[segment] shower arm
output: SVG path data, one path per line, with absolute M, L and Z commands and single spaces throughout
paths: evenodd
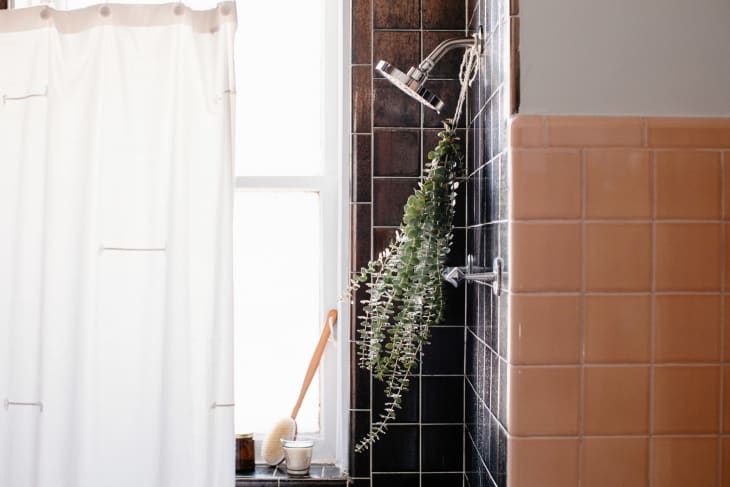
M 449 52 L 455 49 L 462 48 L 469 48 L 476 45 L 479 50 L 481 47 L 482 34 L 481 29 L 473 34 L 472 38 L 459 38 L 446 40 L 442 42 L 435 48 L 431 52 L 417 67 L 411 67 L 407 74 L 412 79 L 416 81 L 420 84 L 424 83 L 428 77 L 431 71 L 442 58 Z

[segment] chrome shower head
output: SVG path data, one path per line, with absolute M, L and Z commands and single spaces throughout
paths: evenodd
M 382 60 L 376 65 L 376 70 L 407 95 L 439 113 L 445 104 L 441 99 L 429 90 L 423 87 L 423 83 L 412 78 L 387 62 Z
M 457 48 L 481 47 L 482 30 L 481 28 L 470 38 L 459 38 L 446 40 L 441 43 L 416 67 L 411 67 L 406 74 L 383 59 L 379 61 L 375 69 L 393 84 L 407 95 L 439 113 L 444 108 L 445 104 L 439 97 L 424 87 L 430 72 L 448 51 Z

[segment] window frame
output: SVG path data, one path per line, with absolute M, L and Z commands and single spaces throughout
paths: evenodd
M 320 432 L 314 436 L 317 440 L 313 461 L 347 466 L 347 433 L 349 397 L 349 316 L 349 305 L 340 303 L 339 299 L 349 282 L 349 155 L 350 151 L 349 132 L 349 78 L 346 74 L 349 67 L 349 11 L 350 1 L 322 0 L 324 16 L 322 38 L 323 84 L 320 88 L 321 97 L 324 102 L 321 112 L 324 133 L 322 137 L 323 158 L 321 174 L 302 176 L 235 176 L 235 191 L 311 191 L 320 194 L 320 258 L 321 266 L 319 320 L 320 331 L 328 311 L 335 307 L 338 311 L 338 322 L 333 331 L 334 346 L 328 345 L 319 368 Z M 260 449 L 265 436 L 255 435 L 257 461 L 261 458 Z M 313 382 L 308 393 L 312 394 L 317 386 Z M 275 59 L 271 62 L 282 63 L 282 59 Z M 240 101 L 246 99 L 239 94 Z

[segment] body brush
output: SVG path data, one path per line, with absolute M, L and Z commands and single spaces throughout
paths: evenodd
M 284 457 L 284 452 L 280 440 L 283 439 L 295 439 L 297 432 L 296 418 L 310 384 L 317 370 L 333 327 L 337 320 L 337 311 L 333 309 L 329 311 L 319 341 L 311 359 L 296 403 L 289 417 L 281 419 L 275 424 L 270 433 L 264 441 L 262 448 L 262 456 L 265 462 L 272 466 L 277 465 L 283 461 Z

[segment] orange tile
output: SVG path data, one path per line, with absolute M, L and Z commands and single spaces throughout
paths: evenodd
M 730 487 L 730 438 L 726 437 L 722 437 L 722 460 L 721 475 L 722 479 L 721 486 L 724 487 Z
M 648 482 L 648 438 L 584 438 L 582 445 L 582 485 L 593 487 L 615 487 L 619 486 L 634 487 L 646 486 Z
M 718 433 L 719 421 L 720 366 L 656 366 L 654 372 L 654 433 L 663 434 L 681 434 Z
M 730 433 L 730 366 L 723 366 L 723 433 Z
M 716 361 L 720 360 L 721 302 L 720 296 L 704 295 L 658 295 L 655 301 L 655 360 L 661 362 L 681 362 L 700 361 L 705 362 Z
M 719 219 L 721 212 L 721 179 L 720 152 L 684 151 L 656 152 L 656 179 L 657 217 L 671 219 Z
M 517 294 L 511 296 L 510 306 L 511 346 L 510 362 L 516 364 L 575 364 L 580 362 L 581 322 L 581 304 L 579 296 L 561 296 L 521 295 Z
M 555 438 L 543 439 L 513 438 L 509 440 L 508 453 L 508 471 L 507 475 L 508 487 L 577 487 L 579 470 L 578 464 L 579 448 L 578 439 L 561 439 Z
M 648 151 L 634 150 L 586 150 L 585 155 L 586 213 L 587 218 L 619 218 L 623 219 L 646 218 L 652 217 L 652 184 L 651 155 Z
M 650 361 L 651 341 L 651 299 L 649 295 L 587 295 L 585 301 L 584 357 L 587 363 L 607 363 L 646 362 Z
M 514 435 L 573 435 L 578 433 L 579 410 L 580 367 L 536 367 L 510 366 L 510 391 L 508 421 L 508 431 Z
M 581 214 L 581 168 L 579 150 L 514 150 L 512 157 L 512 215 L 514 219 L 545 219 L 579 218 Z
M 579 223 L 535 223 L 515 222 L 510 225 L 510 233 L 512 237 L 510 286 L 513 291 L 579 291 L 581 284 L 581 232 Z
M 545 132 L 543 118 L 542 116 L 534 116 L 520 115 L 513 118 L 510 125 L 511 137 L 511 145 L 513 148 L 528 147 L 543 147 L 545 144 Z
M 641 147 L 643 143 L 643 121 L 637 117 L 629 117 L 551 116 L 546 118 L 548 145 L 555 147 Z
M 652 458 L 651 465 L 652 478 L 651 487 L 716 487 L 717 483 L 718 442 L 717 438 L 708 438 L 686 437 L 684 438 L 653 438 Z
M 730 118 L 648 118 L 646 122 L 647 126 L 647 137 L 649 147 L 664 148 L 675 148 L 679 147 L 694 148 L 730 148 Z
M 723 172 L 724 214 L 725 219 L 730 218 L 730 152 L 723 152 Z
M 649 419 L 649 396 L 650 370 L 648 366 L 637 366 L 635 367 L 585 367 L 584 375 L 583 430 L 585 434 L 637 434 L 648 433 Z
M 724 321 L 723 325 L 724 329 L 724 361 L 730 361 L 730 297 L 727 296 L 722 299 L 724 299 L 724 309 L 726 310 L 724 314 Z
M 652 232 L 650 224 L 598 223 L 586 224 L 585 233 L 585 268 L 586 290 L 591 291 L 646 291 L 651 290 L 651 240 Z
M 722 238 L 725 244 L 724 247 L 724 254 L 725 270 L 724 281 L 726 291 L 730 290 L 730 224 L 726 223 L 722 225 Z
M 660 291 L 716 291 L 720 289 L 721 233 L 719 224 L 705 223 L 657 223 L 656 228 L 656 289 Z

